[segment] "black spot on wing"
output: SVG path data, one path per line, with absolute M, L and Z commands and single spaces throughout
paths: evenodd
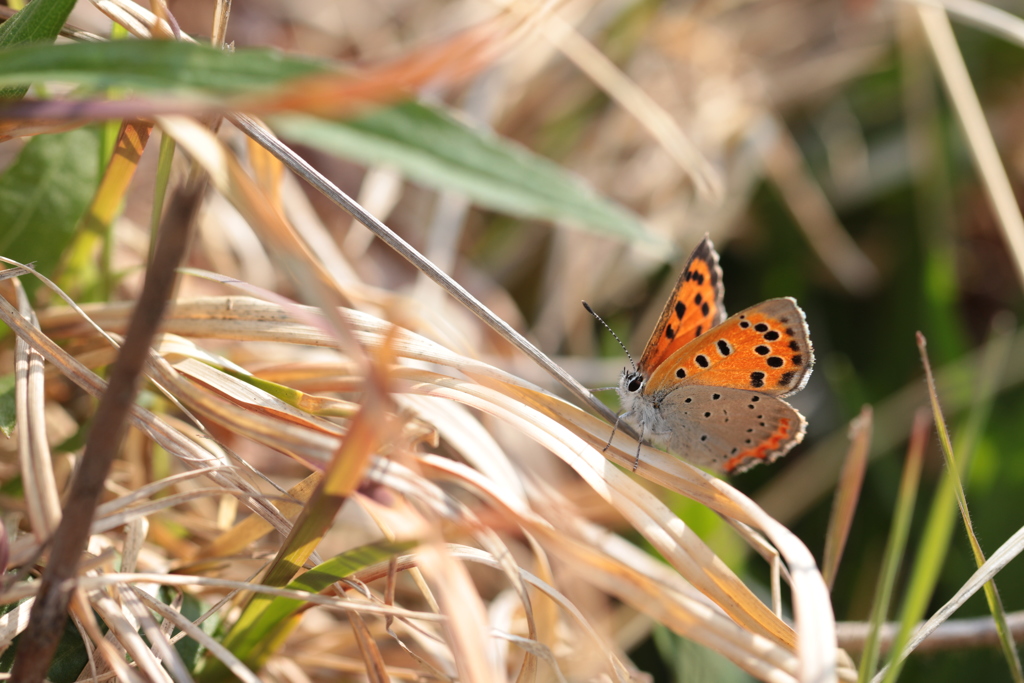
M 683 318 L 686 310 L 686 307 L 684 303 L 680 301 L 677 301 L 674 308 L 676 316 L 681 319 Z
M 763 372 L 756 371 L 751 373 L 750 380 L 751 386 L 755 388 L 761 388 L 764 384 L 765 373 Z

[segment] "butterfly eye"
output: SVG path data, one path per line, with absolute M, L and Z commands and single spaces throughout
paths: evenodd
M 642 380 L 638 377 L 634 377 L 627 386 L 627 390 L 630 392 L 638 392 L 642 385 Z

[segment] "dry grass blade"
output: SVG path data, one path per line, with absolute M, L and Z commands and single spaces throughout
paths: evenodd
M 918 345 L 926 375 L 934 418 L 946 463 L 947 470 L 950 475 L 956 499 L 976 563 L 981 567 L 985 565 L 985 556 L 973 528 L 953 448 L 943 416 L 926 349 L 925 336 L 919 332 L 917 336 Z M 1006 624 L 1005 611 L 993 578 L 984 585 L 985 594 L 989 609 L 997 625 L 1000 635 L 1000 642 L 1014 681 L 1020 683 L 1024 682 L 1024 673 L 1012 637 Z
M 789 649 L 739 627 L 712 604 L 685 584 L 676 582 L 657 569 L 657 564 L 625 542 L 605 544 L 584 531 L 579 542 L 569 542 L 565 534 L 496 490 L 494 485 L 468 469 L 438 458 L 429 458 L 425 463 L 448 474 L 448 480 L 470 482 L 477 491 L 487 494 L 492 501 L 507 505 L 505 513 L 527 527 L 546 549 L 572 569 L 574 575 L 588 577 L 622 600 L 668 625 L 678 633 L 723 653 L 742 667 L 766 680 L 791 680 L 796 668 L 796 661 Z M 600 553 L 594 550 L 595 540 L 598 547 L 605 546 Z M 789 672 L 784 675 L 778 671 L 779 666 Z
M 916 2 L 943 8 L 947 12 L 961 21 L 1020 45 L 1024 45 L 1024 20 L 994 5 L 974 0 L 913 0 Z
M 439 386 L 424 385 L 422 390 L 429 395 L 450 397 L 505 419 L 564 459 L 618 510 L 686 577 L 746 627 L 785 643 L 793 643 L 792 633 L 761 602 L 746 594 L 746 588 L 707 553 L 707 549 L 686 529 L 682 522 L 641 490 L 635 489 L 626 475 L 608 465 L 593 446 L 580 441 L 577 435 L 566 430 L 563 424 L 573 424 L 584 430 L 591 445 L 604 441 L 605 429 L 593 418 L 556 399 L 540 395 L 532 396 L 529 401 L 543 408 L 544 412 L 559 415 L 558 423 L 538 414 L 522 415 L 523 404 L 483 390 L 480 386 L 446 380 Z M 789 565 L 795 596 L 802 679 L 820 676 L 826 679 L 835 673 L 834 626 L 828 601 L 819 596 L 828 592 L 810 554 L 803 545 L 731 487 L 686 466 L 665 453 L 647 448 L 643 452 L 644 469 L 649 477 L 762 530 L 776 544 Z M 635 444 L 613 454 L 624 463 L 633 461 Z
M 856 510 L 870 450 L 873 421 L 873 413 L 870 406 L 865 405 L 858 416 L 850 424 L 851 445 L 848 451 L 834 500 L 828 528 L 826 533 L 822 572 L 823 577 L 830 590 L 833 586 Z
M 1021 284 L 1024 288 L 1024 221 L 994 139 L 975 91 L 947 15 L 944 9 L 923 5 L 916 8 L 943 78 L 945 86 L 955 108 L 1000 227 Z
M 555 15 L 549 18 L 542 27 L 545 37 L 599 85 L 624 108 L 632 114 L 663 147 L 680 167 L 690 175 L 703 199 L 713 202 L 721 202 L 724 190 L 722 177 L 680 128 L 677 122 L 638 85 L 619 70 L 612 61 L 578 33 L 570 24 Z
M 784 197 L 790 210 L 803 230 L 811 246 L 839 283 L 851 293 L 864 295 L 877 288 L 880 277 L 877 269 L 854 241 L 839 221 L 828 199 L 820 187 L 809 174 L 799 148 L 788 131 L 783 129 L 779 134 L 775 144 L 764 153 L 766 170 Z
M 794 643 L 792 631 L 786 626 L 732 574 L 686 526 L 659 501 L 617 468 L 610 467 L 594 446 L 599 440 L 596 435 L 605 431 L 598 420 L 553 397 L 536 394 L 527 401 L 515 400 L 515 387 L 505 387 L 503 393 L 474 384 L 438 377 L 433 384 L 412 389 L 429 395 L 445 397 L 462 402 L 506 420 L 560 456 L 571 466 L 610 504 L 619 510 L 641 534 L 645 536 L 680 573 L 744 626 L 790 645 Z M 575 422 L 586 424 L 594 431 L 589 443 L 565 427 L 568 423 L 554 420 L 544 413 L 561 413 L 560 418 L 575 412 Z M 623 462 L 632 462 L 635 446 L 631 446 L 628 454 L 618 453 Z M 679 463 L 665 453 L 645 448 L 644 459 L 648 452 Z M 543 409 L 543 413 L 527 408 L 532 403 Z
M 44 383 L 43 378 L 43 356 L 19 336 L 15 347 L 16 405 L 17 421 L 21 426 L 18 433 L 19 451 L 29 517 L 36 540 L 41 545 L 48 540 L 59 525 L 61 514 L 60 494 L 54 473 L 52 456 L 46 436 Z M 12 283 L 15 289 L 19 312 L 37 328 L 39 323 L 19 280 L 15 279 Z

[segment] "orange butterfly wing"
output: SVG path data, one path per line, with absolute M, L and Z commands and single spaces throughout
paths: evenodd
M 814 358 L 804 315 L 793 298 L 768 299 L 731 317 L 708 334 L 693 340 L 659 365 L 646 384 L 645 393 L 655 394 L 680 384 L 735 388 L 780 397 L 787 396 L 801 389 L 809 376 Z
M 665 360 L 678 350 L 724 320 L 726 316 L 723 302 L 724 290 L 718 254 L 709 238 L 705 236 L 694 250 L 680 276 L 673 291 L 645 348 L 639 364 L 641 371 L 652 372 Z

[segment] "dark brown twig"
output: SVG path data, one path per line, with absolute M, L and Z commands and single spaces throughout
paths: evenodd
M 132 316 L 123 346 L 111 370 L 108 388 L 101 398 L 80 465 L 71 486 L 61 522 L 54 535 L 49 558 L 27 628 L 19 642 L 11 679 L 35 683 L 43 680 L 62 634 L 79 561 L 86 547 L 95 510 L 104 489 L 104 482 L 126 432 L 128 412 L 135 398 L 141 373 L 153 338 L 159 327 L 176 279 L 176 270 L 183 259 L 206 187 L 205 175 L 203 180 L 190 182 L 178 189 L 162 222 L 154 258 L 147 271 L 142 293 Z

